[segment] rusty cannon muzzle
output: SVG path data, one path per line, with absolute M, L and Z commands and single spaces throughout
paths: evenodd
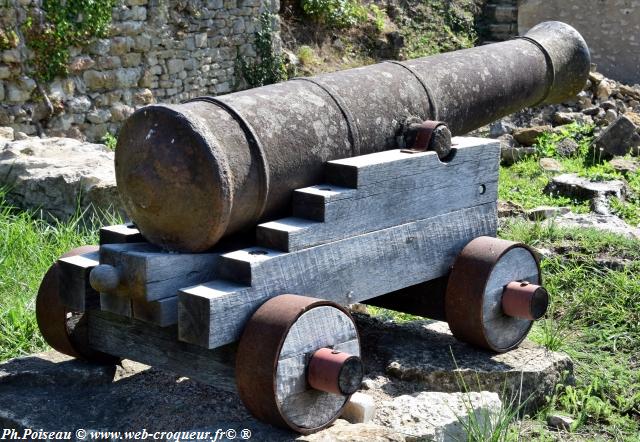
M 178 105 L 153 105 L 140 109 L 127 120 L 121 131 L 116 151 L 116 178 L 125 209 L 145 237 L 154 244 L 176 251 L 201 251 L 211 248 L 221 237 L 255 225 L 260 221 L 280 215 L 289 206 L 292 190 L 320 182 L 325 161 L 396 148 L 405 128 L 413 121 L 435 120 L 445 122 L 453 135 L 460 135 L 528 106 L 560 102 L 576 95 L 585 85 L 590 66 L 590 56 L 585 41 L 575 29 L 561 22 L 547 22 L 537 26 L 524 36 L 505 42 L 403 62 L 394 61 L 308 78 L 299 78 L 282 83 L 216 97 L 201 97 Z

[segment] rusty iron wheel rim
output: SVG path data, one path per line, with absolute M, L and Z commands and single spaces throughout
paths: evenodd
M 475 239 L 468 243 L 456 258 L 448 280 L 445 298 L 445 306 L 446 318 L 452 333 L 457 339 L 485 349 L 501 353 L 514 349 L 525 339 L 532 326 L 534 321 L 530 321 L 529 325 L 519 339 L 513 344 L 503 348 L 497 347 L 490 342 L 486 336 L 483 318 L 483 304 L 486 285 L 493 270 L 502 257 L 511 250 L 517 248 L 524 248 L 531 254 L 536 266 L 540 285 L 542 285 L 542 278 L 539 259 L 533 250 L 525 244 L 484 236 Z
M 348 402 L 348 395 L 345 399 L 344 403 L 330 420 L 322 425 L 312 428 L 301 427 L 290 421 L 282 411 L 276 397 L 276 380 L 278 356 L 288 332 L 300 316 L 313 308 L 324 306 L 334 307 L 346 315 L 355 324 L 352 317 L 345 308 L 333 302 L 299 295 L 283 294 L 268 300 L 256 311 L 245 327 L 238 345 L 236 361 L 236 380 L 239 396 L 249 411 L 260 420 L 279 427 L 293 430 L 302 434 L 309 434 L 327 427 L 337 419 Z
M 109 355 L 91 350 L 87 342 L 83 342 L 69 330 L 69 321 L 74 319 L 74 325 L 86 326 L 86 316 L 82 313 L 71 311 L 61 303 L 59 289 L 59 266 L 56 261 L 47 271 L 40 285 L 36 299 L 36 318 L 39 330 L 46 342 L 55 350 L 66 355 L 96 363 L 107 364 L 117 363 L 119 359 Z M 99 251 L 99 246 L 83 246 L 73 249 L 60 257 L 64 258 Z

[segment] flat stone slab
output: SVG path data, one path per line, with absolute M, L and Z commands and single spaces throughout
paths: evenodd
M 640 229 L 629 225 L 615 215 L 606 215 L 593 213 L 583 214 L 568 213 L 552 220 L 554 226 L 572 228 L 591 228 L 624 236 L 633 239 L 640 239 Z
M 365 365 L 372 370 L 385 373 L 385 377 L 371 379 L 365 382 L 373 391 L 382 390 L 393 396 L 421 391 L 452 392 L 488 391 L 498 393 L 505 404 L 522 405 L 524 410 L 531 412 L 543 405 L 546 397 L 552 394 L 556 385 L 561 382 L 573 382 L 573 363 L 566 354 L 549 351 L 526 340 L 517 348 L 507 353 L 498 354 L 478 349 L 454 339 L 446 323 L 437 321 L 416 321 L 400 324 L 384 322 L 362 315 L 357 315 L 362 342 Z
M 457 342 L 448 332 L 446 324 L 430 321 L 419 321 L 401 324 L 388 323 L 360 314 L 356 314 L 361 334 L 366 374 L 362 392 L 375 400 L 377 413 L 369 423 L 353 424 L 340 421 L 330 428 L 311 436 L 302 436 L 261 423 L 251 416 L 235 394 L 130 361 L 116 367 L 104 367 L 78 362 L 53 351 L 7 361 L 0 368 L 0 428 L 38 428 L 53 430 L 164 431 L 200 431 L 233 430 L 239 435 L 244 428 L 250 430 L 254 440 L 268 441 L 307 440 L 379 440 L 383 441 L 444 440 L 466 439 L 463 421 L 470 416 L 489 419 L 499 413 L 506 385 L 512 392 L 522 381 L 524 397 L 532 392 L 539 398 L 550 392 L 566 371 L 572 373 L 570 358 L 557 353 L 549 353 L 526 342 L 522 348 L 503 355 L 487 353 Z M 467 384 L 466 390 L 458 381 L 462 377 Z

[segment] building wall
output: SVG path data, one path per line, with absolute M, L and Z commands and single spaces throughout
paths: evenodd
M 30 54 L 19 31 L 31 8 L 38 8 L 42 0 L 0 0 L 0 28 L 17 30 L 20 38 L 17 48 L 0 51 L 0 126 L 10 126 L 29 135 L 41 134 L 98 140 L 108 132 L 115 133 L 126 118 L 137 108 L 157 101 L 174 103 L 202 95 L 216 95 L 230 92 L 239 84 L 236 63 L 238 56 L 255 57 L 254 34 L 258 17 L 263 12 L 278 12 L 280 0 L 121 0 L 112 13 L 113 20 L 109 38 L 95 40 L 84 48 L 71 48 L 70 74 L 43 86 L 55 109 L 54 116 L 49 115 L 28 66 Z M 274 22 L 275 32 L 279 32 L 278 24 Z
M 522 34 L 539 22 L 550 20 L 557 20 L 565 22 L 573 26 L 582 34 L 590 48 L 593 62 L 597 64 L 598 70 L 609 77 L 628 84 L 640 83 L 640 0 L 520 0 L 518 16 L 519 33 Z

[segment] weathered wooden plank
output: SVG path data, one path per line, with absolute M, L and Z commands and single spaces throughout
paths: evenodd
M 134 318 L 163 327 L 174 325 L 178 322 L 178 302 L 177 295 L 169 298 L 165 298 L 157 301 L 148 302 L 143 300 L 132 300 L 133 316 Z
M 290 253 L 254 248 L 241 250 L 223 255 L 220 262 L 219 276 L 245 286 L 236 291 L 220 290 L 221 282 L 215 281 L 180 290 L 179 295 L 179 335 L 181 339 L 210 349 L 235 341 L 252 313 L 268 298 L 285 293 L 301 294 L 331 300 L 341 304 L 358 302 L 445 275 L 456 256 L 471 239 L 482 235 L 495 236 L 497 228 L 496 204 L 491 203 L 401 225 Z
M 130 298 L 122 296 L 114 295 L 106 293 L 100 293 L 100 310 L 125 317 L 132 317 L 133 315 L 132 302 Z
M 259 225 L 257 229 L 257 241 L 259 246 L 290 252 L 389 227 L 435 216 L 468 207 L 472 207 L 497 200 L 498 160 L 499 146 L 491 141 L 483 144 L 460 147 L 450 162 L 442 163 L 433 152 L 408 154 L 399 151 L 383 152 L 356 158 L 362 165 L 350 159 L 356 165 L 347 167 L 338 162 L 332 164 L 365 174 L 369 178 L 360 181 L 358 190 L 328 185 L 320 185 L 298 190 L 294 194 L 293 211 L 295 216 Z M 372 167 L 376 170 L 374 175 L 366 173 Z M 375 163 L 370 159 L 381 157 Z M 362 157 L 371 157 L 366 161 Z
M 101 228 L 99 233 L 100 245 L 108 244 L 127 243 L 134 243 L 145 242 L 146 240 L 135 226 L 131 223 L 119 224 L 121 225 L 106 226 Z
M 499 161 L 499 151 L 500 143 L 496 140 L 468 137 L 455 137 L 452 141 L 454 155 L 445 163 L 440 162 L 435 152 L 407 153 L 400 150 L 391 150 L 332 161 L 328 162 L 325 176 L 328 183 L 350 188 L 359 188 L 388 180 L 397 176 L 418 174 L 427 168 L 438 167 L 438 164 L 446 168 L 453 168 L 461 161 L 467 161 L 457 157 L 467 151 L 478 151 L 486 153 L 487 159 L 497 165 Z
M 187 253 L 172 253 L 166 252 L 148 243 L 136 243 L 134 244 L 110 244 L 102 246 L 100 252 L 100 263 L 111 265 L 117 268 L 121 276 L 120 286 L 109 294 L 148 301 L 155 301 L 176 296 L 179 288 L 210 280 L 216 277 L 216 269 L 220 253 L 191 254 Z
M 206 350 L 199 347 L 178 341 L 176 327 L 162 328 L 138 321 L 99 311 L 89 311 L 88 316 L 88 333 L 90 346 L 95 349 L 112 355 L 136 361 L 173 372 L 225 390 L 235 392 L 234 370 L 235 362 L 235 346 L 227 346 L 214 350 Z
M 493 181 L 484 181 L 480 183 L 469 182 L 462 185 L 454 184 L 442 187 L 423 187 L 395 192 L 390 192 L 385 195 L 351 200 L 340 200 L 325 206 L 325 214 L 329 213 L 332 220 L 324 222 L 313 221 L 292 217 L 262 224 L 257 229 L 257 245 L 284 251 L 291 252 L 386 228 L 397 225 L 495 201 L 497 197 L 497 176 L 492 176 Z
M 99 264 L 98 260 L 99 256 L 97 251 L 87 254 L 77 255 L 59 259 L 58 262 L 59 270 L 59 292 L 62 303 L 71 310 L 78 312 L 83 312 L 89 308 L 96 308 L 99 304 L 99 294 L 90 286 L 89 279 L 89 275 L 92 269 Z

